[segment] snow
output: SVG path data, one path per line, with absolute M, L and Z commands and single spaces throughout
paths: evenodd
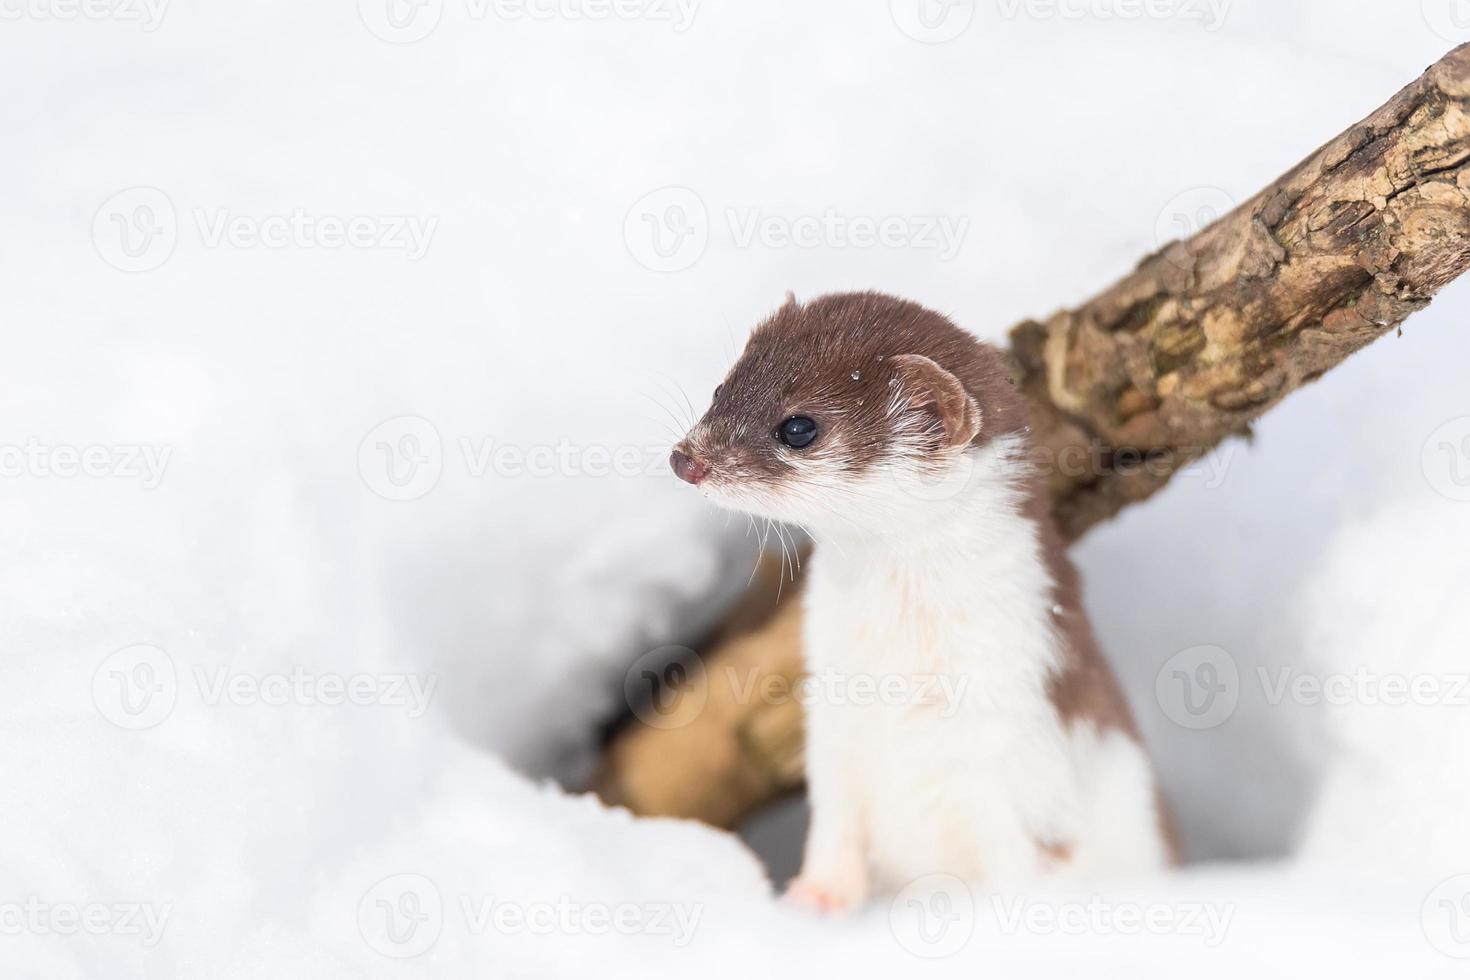
M 694 637 L 744 585 L 753 545 L 665 475 L 658 450 L 714 385 L 745 329 L 785 294 L 876 287 L 924 300 L 988 338 L 1111 282 L 1183 217 L 1245 196 L 1385 99 L 1451 46 L 1451 1 L 1235 0 L 1217 30 L 1182 15 L 1124 21 L 1107 5 L 975 5 L 973 24 L 944 45 L 905 37 L 890 4 L 748 0 L 643 6 L 674 20 L 519 16 L 520 7 L 444 0 L 439 27 L 414 45 L 383 42 L 375 4 L 25 3 L 2 5 L 0 256 L 5 357 L 0 359 L 0 830 L 0 970 L 12 977 L 721 976 L 834 974 L 1226 976 L 1309 967 L 1342 975 L 1460 975 L 1468 947 L 1465 708 L 1271 700 L 1279 672 L 1449 678 L 1463 661 L 1467 522 L 1461 470 L 1470 287 L 1460 283 L 1405 328 L 1276 410 L 1245 443 L 1088 538 L 1078 550 L 1101 635 L 1127 686 L 1200 864 L 1157 882 L 1051 884 L 998 898 L 963 888 L 825 923 L 776 905 L 758 860 L 736 837 L 686 823 L 637 820 L 556 787 L 585 773 L 597 727 L 617 706 L 624 670 L 645 649 Z M 1174 655 L 1203 646 L 1225 651 L 1240 678 L 1233 711 L 1211 728 L 1180 727 L 1154 691 Z M 627 230 L 654 192 L 697 220 L 670 259 Z M 934 218 L 935 236 L 905 248 L 857 245 L 853 221 Z M 809 248 L 781 238 L 832 210 L 847 223 Z M 123 251 L 118 219 L 171 230 L 137 255 Z M 913 912 L 958 914 L 935 947 L 923 942 Z M 1130 935 L 1129 916 L 1152 912 L 1168 935 Z M 1180 920 L 1230 919 L 1218 943 Z

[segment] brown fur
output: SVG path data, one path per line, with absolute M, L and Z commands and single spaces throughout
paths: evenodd
M 830 295 L 802 305 L 792 299 L 754 330 L 741 357 L 716 392 L 711 407 L 680 449 L 732 477 L 753 476 L 777 481 L 791 470 L 790 459 L 774 435 L 779 424 L 797 414 L 816 419 L 823 432 L 806 453 L 827 453 L 856 476 L 877 461 L 892 445 L 892 430 L 887 411 L 897 385 L 923 384 L 906 355 L 923 355 L 955 377 L 974 400 L 982 423 L 974 439 L 976 445 L 1024 427 L 1024 406 L 1013 388 L 1005 356 L 994 347 L 983 345 L 944 316 L 910 302 L 876 293 Z M 936 447 L 945 437 L 946 407 L 936 405 L 934 420 Z
M 720 387 L 700 426 L 700 440 L 711 447 L 740 446 L 765 476 L 778 477 L 790 467 L 773 433 L 783 420 L 795 414 L 811 415 L 824 429 L 824 438 L 840 438 L 843 462 L 856 474 L 879 458 L 893 438 L 886 411 L 894 381 L 917 393 L 910 400 L 923 401 L 922 392 L 930 392 L 936 440 L 946 440 L 956 431 L 978 446 L 1003 435 L 1026 437 L 1025 404 L 1011 381 L 1005 356 L 999 349 L 978 340 L 945 317 L 917 304 L 877 293 L 827 295 L 802 306 L 792 298 L 754 331 L 741 357 Z M 1116 682 L 1099 649 L 1082 605 L 1078 577 L 1052 520 L 1045 485 L 1039 474 L 1020 475 L 1025 493 L 1023 516 L 1037 524 L 1041 553 L 1056 584 L 1054 598 L 1066 661 L 1052 684 L 1052 698 L 1065 721 L 1088 720 L 1102 730 L 1118 730 L 1137 738 L 1136 726 Z M 964 404 L 946 387 L 945 376 L 957 380 L 978 414 L 978 431 L 966 432 Z
M 1018 436 L 1030 447 L 1025 404 L 1012 379 L 1005 353 L 980 341 L 942 315 L 911 302 L 874 292 L 829 295 L 802 305 L 793 297 L 753 332 L 741 357 L 716 391 L 711 408 L 679 449 L 705 462 L 728 479 L 753 478 L 776 483 L 793 468 L 789 451 L 776 440 L 776 430 L 786 418 L 802 414 L 818 421 L 820 436 L 803 454 L 824 455 L 857 476 L 893 449 L 894 434 L 889 413 L 897 386 L 911 409 L 929 413 L 934 450 L 965 441 L 979 447 L 1000 436 Z M 1099 648 L 1081 601 L 1079 580 L 1051 514 L 1050 500 L 1042 473 L 1017 475 L 1024 496 L 1021 516 L 1037 525 L 1038 547 L 1054 581 L 1054 616 L 1064 660 L 1050 685 L 1050 696 L 1065 723 L 1083 722 L 1139 740 L 1138 730 L 1121 690 Z M 1171 848 L 1176 847 L 1167 810 L 1160 799 L 1159 815 Z M 1068 848 L 1064 842 L 1051 845 L 1060 855 Z

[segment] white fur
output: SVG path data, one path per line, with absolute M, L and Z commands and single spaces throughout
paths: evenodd
M 1021 449 L 1015 440 L 996 440 L 986 448 L 953 455 L 919 484 L 913 457 L 891 458 L 859 483 L 819 465 L 803 469 L 804 492 L 761 501 L 760 509 L 807 525 L 819 542 L 807 584 L 806 655 L 811 672 L 876 678 L 946 676 L 964 696 L 955 704 L 914 705 L 911 698 L 860 704 L 820 696 L 808 702 L 807 766 L 813 815 L 805 865 L 796 887 L 827 906 L 858 903 L 874 891 L 892 892 L 923 875 L 942 872 L 987 882 L 1017 880 L 1060 869 L 1086 876 L 1147 872 L 1167 863 L 1150 764 L 1138 744 L 1122 733 L 1064 724 L 1048 694 L 1048 682 L 1062 660 L 1051 598 L 1053 583 L 1042 560 L 1036 524 L 1022 516 L 1014 476 Z M 750 507 L 719 489 L 712 496 Z

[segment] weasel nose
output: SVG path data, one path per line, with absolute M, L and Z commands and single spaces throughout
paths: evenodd
M 707 476 L 709 468 L 704 462 L 695 459 L 681 450 L 675 449 L 671 454 L 669 460 L 671 467 L 678 478 L 692 485 L 697 485 Z

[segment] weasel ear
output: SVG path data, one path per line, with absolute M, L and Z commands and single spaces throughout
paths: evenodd
M 906 411 L 924 412 L 938 419 L 943 428 L 947 448 L 960 448 L 971 442 L 981 430 L 982 413 L 973 397 L 966 391 L 959 379 L 928 357 L 914 354 L 892 356 L 887 360 L 894 366 L 900 388 L 907 400 L 902 403 Z

